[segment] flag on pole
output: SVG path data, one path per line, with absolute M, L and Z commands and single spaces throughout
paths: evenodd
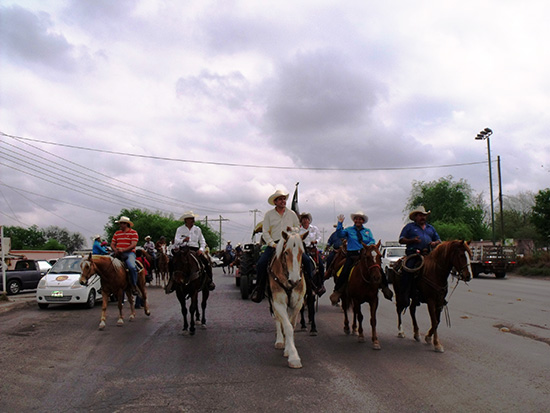
M 298 188 L 299 182 L 297 182 L 295 186 L 295 190 L 292 201 L 291 205 L 291 209 L 299 216 L 300 215 L 298 201 Z

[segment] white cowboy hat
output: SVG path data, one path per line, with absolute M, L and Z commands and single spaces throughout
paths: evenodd
M 410 212 L 409 217 L 410 220 L 414 220 L 414 216 L 419 213 L 424 215 L 428 215 L 432 212 L 430 211 L 426 211 L 424 206 L 419 206 L 412 211 Z
M 101 236 L 99 235 L 94 235 L 94 239 L 93 237 L 94 240 L 101 239 Z
M 118 219 L 120 220 L 115 221 L 115 223 L 126 223 L 130 225 L 130 227 L 133 227 L 134 224 L 133 223 L 129 218 L 125 216 L 122 216 Z
M 192 218 L 194 219 L 198 218 L 198 215 L 193 213 L 193 211 L 187 211 L 180 217 L 180 221 L 183 221 L 188 218 Z
M 268 203 L 272 205 L 276 205 L 274 203 L 274 200 L 282 196 L 288 199 L 289 193 L 285 193 L 283 190 L 278 189 L 278 190 L 268 198 Z
M 309 213 L 302 213 L 302 215 L 301 213 L 299 217 L 300 223 L 303 218 L 308 218 L 311 223 L 312 221 L 312 215 Z
M 353 213 L 350 215 L 352 222 L 356 216 L 362 217 L 364 219 L 364 223 L 367 223 L 368 221 L 368 216 L 362 211 L 358 211 L 355 213 Z
M 145 240 L 150 240 L 151 239 L 151 235 L 150 237 L 149 235 L 145 237 Z

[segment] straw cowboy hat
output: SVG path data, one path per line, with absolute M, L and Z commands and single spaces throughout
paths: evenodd
M 198 218 L 198 215 L 193 213 L 193 211 L 187 211 L 180 217 L 180 221 L 183 221 L 188 218 L 192 218 L 194 219 Z
M 433 212 L 431 211 L 426 211 L 426 207 L 425 209 L 424 206 L 420 205 L 422 206 L 417 207 L 411 211 L 411 212 L 409 215 L 409 219 L 412 221 L 414 221 L 414 217 L 416 214 L 429 215 Z
M 368 221 L 368 216 L 362 211 L 357 211 L 356 213 L 352 213 L 350 216 L 352 221 L 354 220 L 354 218 L 358 216 L 363 218 L 364 219 L 364 223 L 367 223 Z
M 149 235 L 145 237 L 145 240 L 151 240 L 151 235 L 150 237 Z
M 308 218 L 311 223 L 312 221 L 312 215 L 309 213 L 302 213 L 302 215 L 301 213 L 299 217 L 300 223 L 303 218 Z
M 414 220 L 415 215 L 419 213 L 424 215 L 428 215 L 432 212 L 430 211 L 426 211 L 424 206 L 419 206 L 412 211 L 410 212 L 409 217 L 410 220 Z
M 101 239 L 101 236 L 99 235 L 94 235 L 94 239 L 93 237 L 94 240 Z
M 278 189 L 278 190 L 268 198 L 268 203 L 271 205 L 275 205 L 274 200 L 282 196 L 288 199 L 289 193 L 286 193 L 282 190 Z
M 133 223 L 129 218 L 125 216 L 122 216 L 118 219 L 120 220 L 115 221 L 115 223 L 126 223 L 130 225 L 130 227 L 133 227 L 134 224 Z

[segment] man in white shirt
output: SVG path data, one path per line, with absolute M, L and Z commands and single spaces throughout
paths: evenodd
M 196 252 L 197 256 L 204 266 L 206 274 L 208 278 L 209 288 L 211 291 L 215 289 L 215 284 L 213 283 L 212 268 L 208 259 L 204 253 L 207 246 L 202 231 L 198 226 L 194 225 L 195 219 L 199 215 L 195 215 L 192 211 L 188 211 L 180 218 L 185 224 L 177 228 L 173 244 L 173 251 L 180 247 L 187 246 L 192 250 Z M 168 294 L 173 291 L 173 282 L 171 277 L 164 291 Z
M 305 249 L 309 259 L 304 260 L 304 264 L 309 266 L 308 272 L 311 274 L 312 278 L 311 277 L 312 286 L 315 292 L 319 297 L 323 295 L 326 290 L 324 287 L 324 268 L 322 260 L 316 246 L 322 239 L 320 230 L 316 226 L 311 224 L 312 220 L 312 217 L 310 213 L 302 213 L 299 218 L 301 225 L 300 234 L 304 234 L 308 230 L 308 234 L 304 241 Z M 314 270 L 313 262 L 317 263 L 318 270 L 317 277 L 313 274 Z M 313 250 L 316 256 L 311 255 Z
M 268 266 L 277 244 L 282 236 L 282 231 L 289 227 L 299 227 L 299 221 L 297 216 L 294 211 L 286 208 L 286 202 L 289 194 L 281 190 L 278 190 L 268 198 L 268 203 L 275 206 L 275 208 L 265 213 L 263 224 L 262 237 L 267 246 L 265 250 L 259 259 L 256 266 L 257 270 L 257 285 L 251 296 L 251 300 L 258 303 L 264 299 L 268 273 L 267 272 Z

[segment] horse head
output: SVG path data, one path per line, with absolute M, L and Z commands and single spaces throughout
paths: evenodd
M 457 241 L 452 241 L 450 245 L 451 252 L 452 256 L 451 256 L 453 267 L 457 273 L 460 280 L 467 282 L 473 278 L 473 272 L 471 266 L 472 253 L 469 247 L 468 243 L 463 240 Z
M 361 264 L 365 266 L 367 270 L 366 272 L 369 278 L 369 282 L 376 283 L 380 283 L 382 278 L 381 271 L 381 254 L 379 249 L 381 244 L 381 240 L 376 244 L 368 245 L 363 242 L 363 248 L 360 254 L 360 260 Z
M 299 233 L 299 228 L 295 228 L 287 227 L 287 230 L 282 232 L 283 239 L 277 245 L 275 256 L 281 262 L 283 267 L 286 271 L 288 280 L 292 286 L 296 284 L 301 280 L 302 255 L 305 253 L 303 240 L 307 237 L 308 231 L 301 235 Z
M 97 272 L 96 269 L 95 265 L 92 259 L 92 254 L 90 253 L 88 257 L 82 260 L 80 264 L 81 270 L 81 275 L 79 281 L 81 285 L 87 286 L 89 278 Z
M 173 263 L 174 267 L 173 276 L 175 282 L 184 284 L 198 278 L 201 266 L 197 257 L 193 251 L 188 246 L 184 246 L 173 252 Z

